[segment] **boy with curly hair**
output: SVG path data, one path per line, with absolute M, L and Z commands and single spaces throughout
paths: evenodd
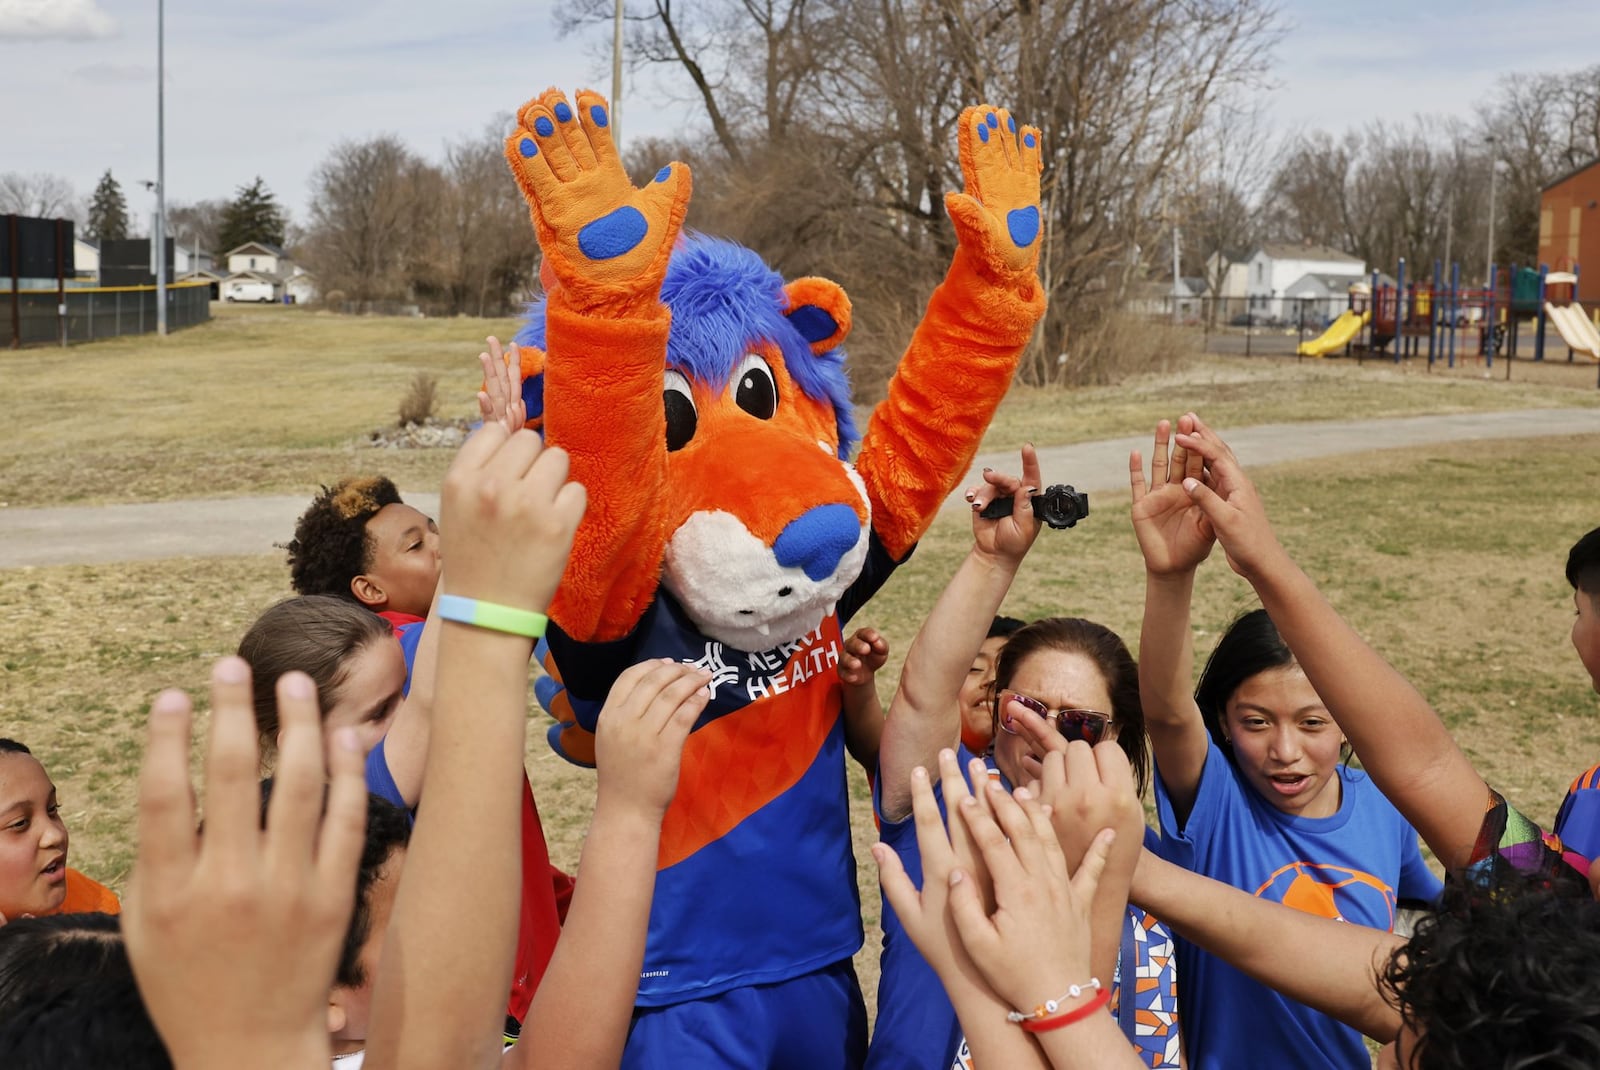
M 293 539 L 286 546 L 293 588 L 302 595 L 333 595 L 358 602 L 387 619 L 403 637 L 402 628 L 423 622 L 432 602 L 440 571 L 437 528 L 432 519 L 403 501 L 394 483 L 384 476 L 350 476 L 324 488 L 297 521 Z

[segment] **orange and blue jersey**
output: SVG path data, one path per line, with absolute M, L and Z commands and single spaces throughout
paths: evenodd
M 1600 765 L 1595 765 L 1574 780 L 1558 812 L 1553 830 L 1561 842 L 1565 850 L 1591 862 L 1600 855 Z
M 848 815 L 840 681 L 841 624 L 881 585 L 896 564 L 873 535 L 862 573 L 816 630 L 796 641 L 763 651 L 736 650 L 706 637 L 666 588 L 660 589 L 634 629 L 621 640 L 580 644 L 552 625 L 548 645 L 578 724 L 592 731 L 611 684 L 623 670 L 642 660 L 667 658 L 700 665 L 711 672 L 711 699 L 685 744 L 678 793 L 663 822 L 656 886 L 637 1001 L 641 1007 L 665 1006 L 801 976 L 851 957 L 864 941 Z
M 1315 914 L 1388 931 L 1393 929 L 1399 899 L 1435 902 L 1444 886 L 1423 862 L 1416 832 L 1363 772 L 1339 766 L 1342 794 L 1339 811 L 1322 819 L 1284 814 L 1257 793 L 1213 742 L 1209 749 L 1190 814 L 1179 823 L 1157 767 L 1156 796 L 1161 835 L 1158 853 L 1178 865 L 1261 897 Z M 1290 1066 L 1331 1070 L 1366 1070 L 1372 1063 L 1360 1033 L 1247 977 L 1227 963 L 1180 938 L 1178 957 L 1187 1063 L 1196 1070 L 1214 1070 L 1242 1066 Z M 1307 949 L 1309 968 L 1314 968 L 1314 949 Z

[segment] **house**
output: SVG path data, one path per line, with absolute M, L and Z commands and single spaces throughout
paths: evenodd
M 1247 281 L 1249 266 L 1246 262 L 1224 262 L 1223 253 L 1213 253 L 1206 263 L 1206 278 L 1211 279 L 1219 279 L 1220 283 L 1215 292 L 1206 295 L 1232 302 L 1237 302 L 1242 310 L 1244 300 L 1247 296 Z
M 260 242 L 248 242 L 224 254 L 228 275 L 248 271 L 271 275 L 279 274 L 279 263 L 288 259 L 283 249 L 277 246 Z
M 78 236 L 74 236 L 74 277 L 80 284 L 93 285 L 98 282 L 100 270 L 100 246 L 98 241 Z
M 1268 243 L 1261 246 L 1246 262 L 1246 293 L 1252 315 L 1270 320 L 1288 321 L 1298 319 L 1302 305 L 1287 298 L 1310 298 L 1305 307 L 1324 316 L 1336 315 L 1343 310 L 1348 286 L 1367 279 L 1366 265 L 1361 259 L 1328 247 L 1287 243 Z
M 221 294 L 224 300 L 263 301 L 264 285 L 270 288 L 270 301 L 281 301 L 287 296 L 297 304 L 315 300 L 318 290 L 312 274 L 293 262 L 282 248 L 265 242 L 248 242 L 224 254 L 227 274 L 221 286 Z
M 1151 280 L 1132 283 L 1127 292 L 1127 307 L 1129 311 L 1146 316 L 1172 318 L 1176 307 L 1178 318 L 1184 323 L 1197 322 L 1201 314 L 1202 300 L 1206 292 L 1205 280 L 1198 277 L 1179 277 L 1176 288 L 1171 280 Z
M 1600 305 L 1600 157 L 1546 185 L 1541 193 L 1538 252 L 1539 261 L 1554 271 L 1576 271 L 1578 278 L 1576 300 Z

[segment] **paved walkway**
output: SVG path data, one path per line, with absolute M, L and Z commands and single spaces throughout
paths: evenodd
M 0 509 L 0 568 L 278 552 L 274 544 L 287 540 L 307 496 L 194 500 L 141 504 L 31 509 Z M 1227 430 L 1228 440 L 1245 464 L 1254 466 L 1373 450 L 1443 443 L 1575 434 L 1600 434 L 1600 409 L 1550 409 L 1267 425 Z M 1147 435 L 1039 449 L 1045 481 L 1066 482 L 1100 495 L 1094 503 L 1104 509 L 1112 492 L 1120 509 L 1127 486 L 1127 456 L 1135 448 L 1148 452 L 1152 439 Z M 981 454 L 962 489 L 975 482 L 980 467 L 1015 468 L 1016 454 Z M 405 492 L 405 499 L 431 515 L 437 512 L 437 494 Z M 946 508 L 966 509 L 959 490 Z

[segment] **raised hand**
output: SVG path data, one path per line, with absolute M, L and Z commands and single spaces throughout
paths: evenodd
M 1149 485 L 1145 481 L 1141 453 L 1132 451 L 1129 462 L 1132 497 L 1131 516 L 1134 529 L 1148 571 L 1156 576 L 1192 572 L 1210 553 L 1216 537 L 1205 515 L 1184 489 L 1184 479 L 1203 479 L 1204 456 L 1179 446 L 1169 451 L 1172 425 L 1164 419 L 1156 426 Z M 1197 417 L 1187 413 L 1178 420 L 1178 435 L 1194 433 Z
M 711 677 L 705 670 L 666 658 L 634 664 L 620 675 L 612 687 L 598 722 L 596 743 L 597 795 L 635 808 L 658 825 L 676 791 L 684 742 L 710 698 L 705 686 Z
M 995 782 L 986 788 L 993 817 L 972 802 L 963 802 L 958 816 L 978 845 L 993 885 L 994 905 L 991 909 L 959 870 L 953 877 L 948 905 L 963 949 L 996 994 L 1024 1013 L 1049 1000 L 1059 1000 L 1071 985 L 1086 985 L 1090 976 L 1091 905 L 1114 833 L 1099 829 L 1070 874 L 1068 861 L 1045 810 L 1027 789 L 1019 789 L 1014 798 Z
M 657 300 L 670 255 L 681 227 L 692 187 L 688 167 L 676 162 L 664 166 L 643 189 L 636 188 L 624 170 L 611 138 L 606 99 L 589 90 L 579 92 L 575 109 L 560 92 L 552 88 L 523 106 L 518 115 L 520 125 L 506 140 L 506 157 L 527 201 L 547 265 L 560 284 L 566 302 L 580 310 L 605 309 L 622 313 Z
M 973 527 L 976 550 L 1014 565 L 1026 555 L 1041 529 L 1041 522 L 1035 517 L 1030 495 L 1037 493 L 1041 485 L 1039 464 L 1035 448 L 1030 444 L 1021 449 L 1022 478 L 986 469 L 983 473 L 984 483 L 966 492 L 966 499 L 973 507 Z M 982 512 L 991 502 L 1002 497 L 1013 498 L 1013 509 L 1010 515 L 992 519 L 982 517 Z
M 165 691 L 152 703 L 148 744 L 139 782 L 138 855 L 121 923 L 142 998 L 178 1069 L 213 1067 L 327 1067 L 330 1055 L 325 1004 L 351 914 L 356 872 L 364 840 L 366 796 L 362 756 L 353 729 L 337 731 L 324 767 L 324 746 L 314 684 L 302 673 L 285 674 L 276 685 L 282 731 L 277 775 L 264 832 L 261 827 L 257 743 L 249 669 L 241 658 L 225 658 L 213 668 L 211 728 L 205 767 L 206 799 L 204 837 L 197 835 L 196 800 L 188 779 L 192 707 L 183 692 Z
M 1231 568 L 1248 580 L 1260 575 L 1264 568 L 1287 562 L 1287 555 L 1272 529 L 1259 495 L 1228 445 L 1198 417 L 1193 416 L 1193 431 L 1178 434 L 1178 445 L 1203 458 L 1206 480 L 1186 476 L 1182 486 L 1197 507 L 1201 509 L 1223 548 Z
M 526 422 L 526 407 L 522 394 L 522 372 L 521 355 L 516 344 L 512 343 L 503 352 L 497 337 L 489 336 L 486 340 L 489 350 L 478 355 L 484 374 L 484 387 L 476 394 L 480 415 L 484 423 L 499 423 L 510 434 L 522 428 Z
M 884 843 L 872 848 L 884 893 L 914 943 L 930 965 L 948 985 L 950 976 L 974 979 L 978 976 L 963 948 L 947 908 L 952 873 L 960 868 L 982 902 L 988 902 L 986 869 L 979 849 L 955 813 L 973 797 L 963 778 L 954 752 L 947 748 L 939 753 L 940 790 L 951 817 L 948 825 L 942 820 L 928 771 L 919 765 L 911 775 L 912 805 L 923 880 L 920 892 L 912 883 L 896 854 Z M 981 788 L 989 779 L 981 761 L 972 762 L 972 772 Z M 972 803 L 986 810 L 986 803 Z
M 873 627 L 861 627 L 844 642 L 837 671 L 842 683 L 848 686 L 868 686 L 873 684 L 877 672 L 882 669 L 887 660 L 888 652 L 888 641 Z
M 1019 126 L 1005 109 L 982 105 L 965 109 L 958 123 L 958 143 L 965 193 L 946 193 L 945 205 L 962 248 L 990 275 L 1017 280 L 1036 275 L 1041 242 L 1040 175 L 1042 168 L 1041 134 L 1037 127 Z
M 441 551 L 451 563 L 443 575 L 448 594 L 486 600 L 540 613 L 547 609 L 567 561 L 574 534 L 587 502 L 583 485 L 567 481 L 567 454 L 559 448 L 544 448 L 537 433 L 523 429 L 509 435 L 502 424 L 488 422 L 462 446 L 445 477 L 441 492 Z

